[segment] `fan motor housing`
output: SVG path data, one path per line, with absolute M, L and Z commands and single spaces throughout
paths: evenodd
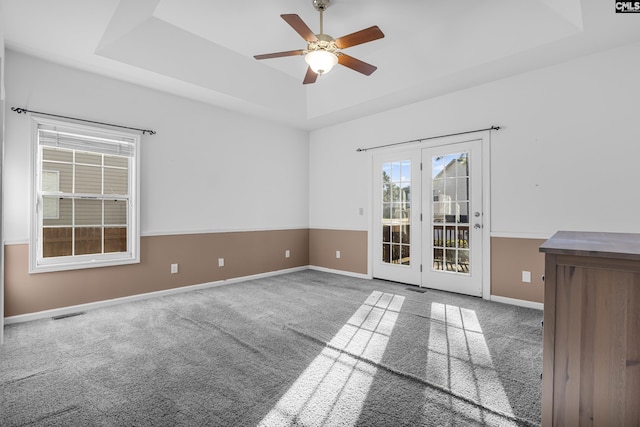
M 305 53 L 318 50 L 324 50 L 336 54 L 340 51 L 335 44 L 334 38 L 326 34 L 316 34 L 318 41 L 312 42 L 308 42 L 307 49 Z
M 321 11 L 325 11 L 328 7 L 330 3 L 330 0 L 312 0 L 313 5 L 316 10 Z

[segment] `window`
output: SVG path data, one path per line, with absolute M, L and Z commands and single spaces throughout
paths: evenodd
M 139 228 L 137 194 L 139 186 L 137 176 L 139 135 L 33 117 L 34 172 L 33 177 L 33 215 L 30 245 L 30 272 L 39 272 L 107 266 L 139 262 Z

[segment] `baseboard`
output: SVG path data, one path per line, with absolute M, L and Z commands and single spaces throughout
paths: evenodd
M 329 273 L 347 276 L 356 278 L 365 279 L 373 279 L 370 275 L 365 274 L 346 271 L 316 266 L 310 265 L 309 264 L 308 269 Z
M 192 291 L 227 285 L 252 280 L 276 276 L 299 271 L 308 270 L 309 266 L 303 266 L 294 268 L 286 269 L 218 281 L 181 287 L 118 298 L 71 306 L 31 313 L 7 317 L 3 320 L 5 325 L 19 323 L 65 315 L 82 311 L 87 311 L 119 304 L 149 299 Z
M 491 295 L 490 298 L 491 301 L 524 307 L 542 310 L 544 309 L 544 304 L 542 303 L 535 302 L 524 300 L 510 298 L 501 296 Z
M 4 318 L 4 324 L 7 325 L 54 317 L 73 313 L 81 311 L 86 311 L 114 305 L 160 297 L 192 291 L 227 285 L 252 280 L 276 276 L 299 271 L 312 270 L 364 279 L 371 279 L 370 275 L 309 265 L 305 266 L 269 272 L 218 281 L 175 288 L 124 297 L 65 307 L 20 315 L 11 316 Z M 542 310 L 544 305 L 541 303 L 499 296 L 491 295 L 490 300 L 496 302 Z

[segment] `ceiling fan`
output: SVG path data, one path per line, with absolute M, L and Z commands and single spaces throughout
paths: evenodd
M 307 41 L 308 48 L 267 54 L 255 55 L 254 58 L 258 60 L 301 55 L 305 55 L 305 60 L 309 66 L 302 84 L 314 83 L 319 75 L 328 73 L 337 63 L 368 76 L 375 71 L 377 67 L 357 59 L 342 52 L 343 49 L 376 40 L 385 37 L 377 25 L 335 39 L 328 35 L 323 33 L 323 13 L 328 7 L 331 0 L 312 0 L 313 5 L 320 15 L 320 34 L 315 34 L 297 14 L 284 14 L 280 15 L 291 27 Z

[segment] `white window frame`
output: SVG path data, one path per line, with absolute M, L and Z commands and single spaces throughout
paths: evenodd
M 116 131 L 99 127 L 82 125 L 71 122 L 50 119 L 34 115 L 31 118 L 32 131 L 31 144 L 32 151 L 31 174 L 31 222 L 29 242 L 30 251 L 29 268 L 30 273 L 38 273 L 111 266 L 140 263 L 140 228 L 139 201 L 140 135 L 128 132 Z M 41 128 L 54 128 L 58 130 L 84 136 L 88 139 L 122 141 L 126 141 L 132 153 L 129 159 L 129 181 L 128 185 L 129 199 L 129 208 L 127 212 L 127 250 L 122 252 L 51 257 L 43 257 L 42 237 L 44 210 L 41 186 L 42 156 L 42 149 L 39 143 L 39 132 Z M 102 200 L 110 200 L 109 195 L 104 195 Z M 83 197 L 77 195 L 73 197 Z

